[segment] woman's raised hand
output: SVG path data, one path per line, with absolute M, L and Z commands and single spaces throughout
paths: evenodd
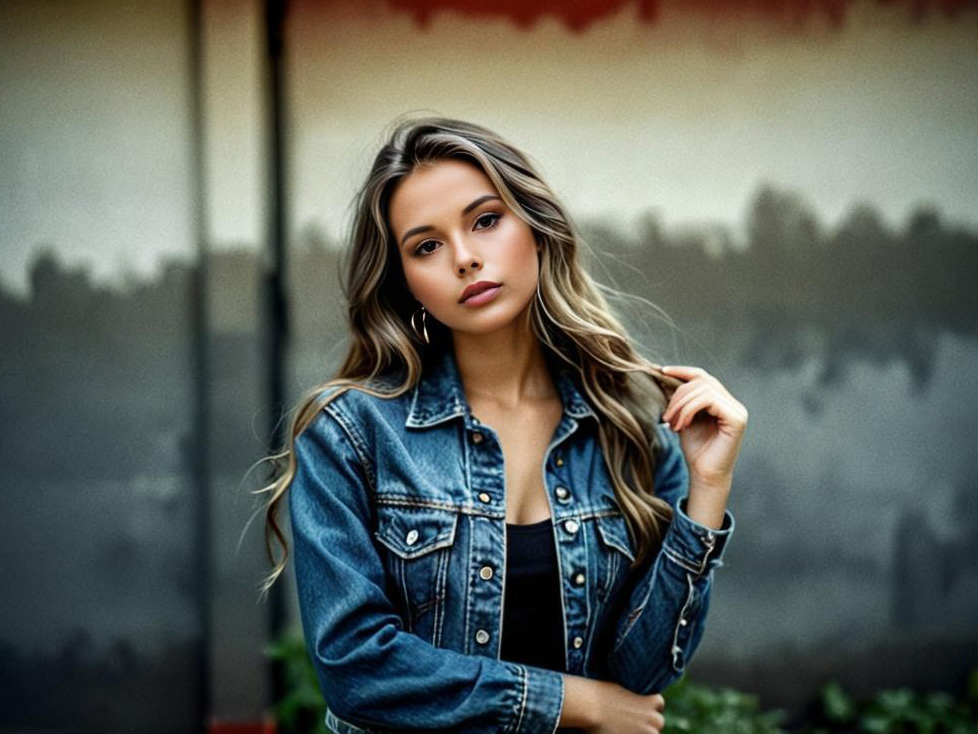
M 661 419 L 680 435 L 680 442 L 690 474 L 691 496 L 696 488 L 709 488 L 729 491 L 735 462 L 741 447 L 744 432 L 747 424 L 748 412 L 713 375 L 698 367 L 674 365 L 660 368 L 664 374 L 686 380 L 672 395 Z

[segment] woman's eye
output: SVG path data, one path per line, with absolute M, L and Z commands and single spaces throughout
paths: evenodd
M 482 222 L 489 221 L 482 229 L 488 228 L 494 225 L 502 215 L 492 212 L 486 212 L 478 217 L 476 221 L 476 225 Z
M 483 224 L 483 226 L 477 226 L 476 229 L 487 229 L 493 227 L 502 216 L 501 214 L 493 212 L 486 212 L 479 216 L 475 221 L 475 225 Z M 423 249 L 427 245 L 436 245 L 439 243 L 435 240 L 425 240 L 417 245 L 414 251 L 414 255 L 422 256 L 430 254 L 435 250 L 432 249 Z

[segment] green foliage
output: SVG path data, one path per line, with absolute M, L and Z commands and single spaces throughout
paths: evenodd
M 801 732 L 807 734 L 978 734 L 978 669 L 970 673 L 965 698 L 957 700 L 945 692 L 916 692 L 907 688 L 879 691 L 869 700 L 855 701 L 847 695 L 836 681 L 829 681 L 819 692 L 817 709 Z
M 917 692 L 904 688 L 880 691 L 868 700 L 855 700 L 835 681 L 829 681 L 818 692 L 815 709 L 797 734 L 978 734 L 978 672 L 978 668 L 970 673 L 964 697 L 959 700 L 944 692 Z M 690 734 L 785 734 L 782 724 L 785 714 L 782 710 L 762 711 L 757 696 L 728 688 L 711 688 L 690 683 L 685 675 L 665 690 L 667 732 Z M 266 656 L 282 663 L 286 694 L 273 708 L 280 734 L 334 734 L 324 723 L 325 708 L 315 671 L 301 634 L 287 633 L 265 649 Z
M 756 696 L 728 688 L 713 689 L 689 683 L 684 675 L 661 693 L 666 700 L 666 730 L 670 732 L 687 732 L 691 734 L 714 734 L 719 731 L 728 734 L 783 734 L 779 725 L 784 715 L 780 710 L 762 712 Z
M 277 723 L 278 734 L 333 734 L 332 730 L 326 726 L 324 720 L 326 707 L 319 686 L 314 667 L 301 634 L 285 633 L 281 638 L 265 648 L 266 656 L 282 664 L 286 695 L 272 707 Z

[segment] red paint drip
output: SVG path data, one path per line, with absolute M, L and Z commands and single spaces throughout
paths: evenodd
M 421 28 L 427 28 L 434 16 L 441 13 L 461 15 L 471 19 L 486 18 L 507 18 L 520 28 L 528 30 L 543 17 L 560 19 L 573 33 L 580 33 L 597 20 L 619 13 L 626 7 L 635 7 L 635 22 L 652 25 L 659 21 L 664 4 L 662 0 L 506 0 L 387 0 L 386 7 L 391 10 L 408 13 Z M 824 16 L 833 27 L 840 28 L 844 25 L 847 11 L 858 0 L 745 0 L 734 2 L 727 0 L 678 0 L 670 6 L 670 13 L 699 15 L 715 19 L 748 20 L 754 17 L 758 22 L 781 21 L 790 27 L 814 15 Z M 966 9 L 978 9 L 978 0 L 877 0 L 877 4 L 887 6 L 906 5 L 909 19 L 921 23 L 932 11 L 952 20 Z M 344 3 L 333 0 L 305 0 L 302 4 L 343 7 Z

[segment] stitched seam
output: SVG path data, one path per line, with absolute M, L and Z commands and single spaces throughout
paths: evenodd
M 332 403 L 322 408 L 326 413 L 334 418 L 346 435 L 363 469 L 371 488 L 371 494 L 376 497 L 376 476 L 372 465 L 367 458 L 366 445 L 350 423 Z
M 449 510 L 459 512 L 464 512 L 469 511 L 465 514 L 486 514 L 483 512 L 476 513 L 471 511 L 474 505 L 469 505 L 468 507 L 455 504 L 449 501 L 442 501 L 426 499 L 408 495 L 395 495 L 387 493 L 382 493 L 377 495 L 377 504 L 395 506 L 424 507 L 428 508 Z
M 473 586 L 470 582 L 464 592 L 465 607 L 464 614 L 464 649 L 466 654 L 471 654 L 470 615 L 470 609 L 472 605 L 472 596 L 471 589 Z M 467 558 L 473 559 L 473 546 L 476 529 L 473 523 L 470 522 L 470 526 L 468 529 L 468 536 L 469 544 Z
M 414 627 L 414 614 L 412 610 L 407 588 L 405 573 L 405 563 L 403 559 L 398 558 L 395 566 L 399 582 L 399 586 L 404 603 L 406 618 L 407 631 L 413 631 Z
M 481 503 L 477 504 L 468 502 L 457 504 L 449 500 L 435 500 L 427 499 L 413 495 L 384 492 L 377 492 L 375 497 L 376 505 L 401 506 L 449 510 L 463 514 L 494 518 L 504 517 L 506 513 L 499 511 L 487 510 L 485 505 Z M 579 509 L 568 513 L 555 512 L 552 519 L 556 524 L 570 517 L 586 520 L 603 517 L 620 517 L 621 513 L 615 510 L 597 509 L 583 510 Z M 628 551 L 616 543 L 607 543 L 624 554 L 629 555 Z M 472 493 L 477 494 L 483 489 L 473 488 Z
M 436 605 L 434 615 L 434 628 L 432 638 L 433 643 L 436 647 L 440 646 L 443 621 L 445 617 L 445 609 L 447 589 L 447 570 L 451 552 L 447 551 L 439 558 L 438 571 L 438 576 L 435 599 Z
M 685 570 L 694 573 L 698 573 L 699 569 L 687 561 L 680 555 L 668 546 L 663 544 L 662 548 L 664 556 L 665 555 L 671 560 Z
M 644 610 L 652 590 L 655 586 L 660 569 L 661 553 L 656 559 L 652 569 L 652 574 L 647 592 L 642 602 L 630 613 L 630 620 L 622 631 L 620 636 L 613 648 L 612 655 L 621 647 L 628 634 Z
M 526 700 L 528 693 L 528 682 L 529 672 L 524 665 L 520 665 L 521 693 L 520 707 L 514 732 L 519 732 L 521 728 L 526 704 Z
M 560 695 L 557 720 L 551 734 L 556 734 L 560 723 L 560 716 L 559 714 L 563 712 L 563 707 L 566 693 L 563 676 L 561 676 L 560 691 Z

